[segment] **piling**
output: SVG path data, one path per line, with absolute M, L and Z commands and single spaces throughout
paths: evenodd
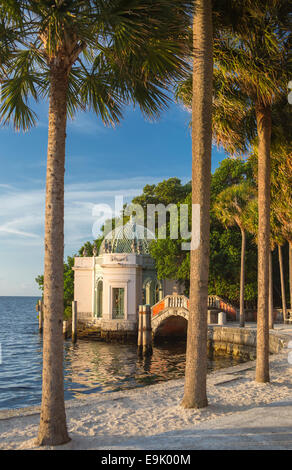
M 138 339 L 137 343 L 138 349 L 138 353 L 145 356 L 152 354 L 152 339 L 151 316 L 151 310 L 150 305 L 139 305 L 138 330 Z
M 72 343 L 76 343 L 77 339 L 77 301 L 73 301 L 72 304 Z
M 43 331 L 43 302 L 42 300 L 38 300 L 37 308 L 38 312 L 39 326 L 39 333 L 41 334 Z
M 68 322 L 67 320 L 63 320 L 63 335 L 64 339 L 67 339 L 68 333 Z
M 143 306 L 143 355 L 151 355 L 153 351 L 152 346 L 152 338 L 151 317 L 151 309 L 150 305 L 147 305 Z
M 141 354 L 143 351 L 143 306 L 141 305 L 139 305 L 138 316 L 138 335 L 137 342 L 138 354 Z

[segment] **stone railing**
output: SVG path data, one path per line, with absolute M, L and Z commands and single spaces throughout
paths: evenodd
M 211 308 L 220 308 L 220 301 L 222 301 L 223 300 L 219 297 L 215 295 L 209 295 L 208 298 L 208 307 Z
M 160 301 L 155 304 L 152 308 L 153 315 L 156 315 L 162 311 L 168 308 L 182 308 L 189 309 L 189 300 L 186 296 L 182 295 L 168 295 Z M 236 308 L 228 302 L 221 298 L 215 295 L 209 295 L 208 298 L 208 309 L 215 309 L 220 310 L 231 315 L 232 317 L 236 317 Z
M 208 309 L 217 309 L 222 311 L 228 314 L 231 318 L 235 320 L 236 318 L 236 313 L 237 311 L 235 307 L 227 301 L 215 295 L 212 295 L 208 296 Z
M 189 309 L 189 300 L 186 296 L 182 295 L 168 295 L 151 307 L 152 313 L 153 316 L 158 315 L 158 314 L 166 309 L 171 308 L 182 308 Z
M 186 296 L 182 295 L 168 295 L 170 296 L 166 296 L 165 301 L 166 308 L 172 307 L 176 308 L 183 307 L 187 309 L 189 308 L 189 300 Z

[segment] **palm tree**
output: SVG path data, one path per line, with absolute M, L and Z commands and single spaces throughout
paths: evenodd
M 49 110 L 45 226 L 44 314 L 43 371 L 42 402 L 38 444 L 59 445 L 69 440 L 66 425 L 63 384 L 63 346 L 62 329 L 63 305 L 64 193 L 65 148 L 67 116 L 73 116 L 78 109 L 92 109 L 107 124 L 115 124 L 121 119 L 123 106 L 131 102 L 140 106 L 143 113 L 152 119 L 158 116 L 160 110 L 166 107 L 168 100 L 165 92 L 172 80 L 183 76 L 184 70 L 183 56 L 186 50 L 185 30 L 189 22 L 188 1 L 177 1 L 174 9 L 171 1 L 161 0 L 155 2 L 148 0 L 114 0 L 110 2 L 85 0 L 54 0 L 49 2 L 45 0 L 32 0 L 24 3 L 23 16 L 27 29 L 21 45 L 11 58 L 9 77 L 3 84 L 3 103 L 1 107 L 2 122 L 7 123 L 11 121 L 18 130 L 24 120 L 27 127 L 35 123 L 36 116 L 27 104 L 29 98 L 49 97 Z
M 274 327 L 274 306 L 273 287 L 273 269 L 272 254 L 272 250 L 270 250 L 269 255 L 269 329 L 273 329 Z
M 290 297 L 291 309 L 292 307 L 292 157 L 292 137 L 290 129 L 292 112 L 291 107 L 284 98 L 278 107 L 274 107 L 272 111 L 273 126 L 272 141 L 271 180 L 272 213 L 278 223 L 279 227 L 278 231 L 280 235 L 278 241 L 282 302 L 283 316 L 285 321 L 287 315 L 285 294 L 284 277 L 281 245 L 287 241 L 289 245 L 289 269 Z
M 272 106 L 282 94 L 288 80 L 288 63 L 289 35 L 286 29 L 287 15 L 285 2 L 279 1 L 277 2 L 266 2 L 258 12 L 257 16 L 251 15 L 247 25 L 243 24 L 238 36 L 231 37 L 225 36 L 218 40 L 215 49 L 217 62 L 234 92 L 238 90 L 250 100 L 255 111 L 258 142 L 258 190 L 259 212 L 258 259 L 258 313 L 256 381 L 261 382 L 269 382 L 269 340 L 268 317 L 269 270 L 270 218 L 270 154 L 272 121 L 271 110 Z
M 8 2 L 1 0 L 0 3 L 0 83 L 1 85 L 7 74 L 7 69 L 11 55 L 14 50 L 17 43 L 19 39 L 18 28 L 23 29 L 22 18 L 18 3 L 14 0 Z
M 282 305 L 283 319 L 285 323 L 287 319 L 287 310 L 286 299 L 285 288 L 284 271 L 283 260 L 282 249 L 282 245 L 278 243 L 279 266 L 280 268 L 280 275 L 281 289 Z
M 194 222 L 200 225 L 200 243 L 198 249 L 191 249 L 190 278 L 190 313 L 188 325 L 185 381 L 184 396 L 181 405 L 186 408 L 201 408 L 207 406 L 206 380 L 207 366 L 207 311 L 210 220 L 209 221 L 210 204 L 211 164 L 212 128 L 211 120 L 212 108 L 213 43 L 212 6 L 211 0 L 198 0 L 195 5 L 193 23 L 193 84 L 192 91 L 193 95 L 192 118 L 192 204 L 200 204 L 200 220 Z
M 281 284 L 284 318 L 286 313 L 285 291 L 283 291 L 284 281 L 284 276 L 282 266 L 281 246 L 286 242 L 292 244 L 292 191 L 291 183 L 292 177 L 292 170 L 291 157 L 292 147 L 290 127 L 291 117 L 291 108 L 287 102 L 287 98 L 284 96 L 281 100 L 272 107 L 272 125 L 271 148 L 271 212 L 270 216 L 271 230 L 271 237 L 270 241 L 271 245 L 270 257 L 270 284 L 272 281 L 272 252 L 278 245 Z M 269 329 L 273 328 L 272 304 L 273 300 L 272 289 L 269 289 Z M 256 146 L 254 146 L 254 152 L 250 157 L 254 173 L 257 179 L 257 166 L 258 154 Z M 253 233 L 257 232 L 258 228 L 256 221 L 253 231 Z M 291 275 L 290 280 L 292 289 Z
M 222 2 L 211 1 L 195 1 L 193 36 L 193 49 L 194 61 L 193 76 L 185 86 L 190 90 L 192 117 L 193 165 L 193 180 L 192 199 L 193 203 L 200 203 L 201 215 L 200 214 L 201 230 L 200 248 L 191 253 L 190 288 L 190 318 L 188 326 L 188 335 L 186 365 L 185 391 L 182 404 L 186 407 L 201 407 L 207 405 L 206 386 L 207 298 L 207 288 L 209 253 L 210 166 L 211 144 L 212 125 L 211 121 L 212 109 L 212 79 L 213 59 L 212 54 L 213 40 L 212 5 L 215 13 L 216 25 L 219 29 L 223 25 L 229 29 L 242 29 L 242 24 L 248 25 L 249 20 L 255 17 L 265 6 L 265 2 L 260 1 L 230 2 Z M 177 92 L 184 101 L 184 84 Z
M 217 196 L 213 209 L 215 215 L 225 227 L 237 225 L 241 232 L 242 243 L 241 250 L 241 260 L 240 283 L 240 327 L 244 327 L 245 322 L 244 301 L 245 269 L 246 232 L 245 223 L 245 211 L 250 200 L 256 197 L 255 190 L 249 183 L 245 182 L 240 184 L 229 187 L 224 190 Z
M 272 165 L 271 191 L 276 201 L 273 208 L 276 217 L 280 223 L 283 240 L 288 242 L 289 246 L 289 270 L 290 304 L 292 309 L 292 183 L 292 168 L 291 159 L 292 145 L 290 141 L 291 139 L 291 133 L 288 133 L 288 141 L 281 138 L 280 144 L 273 155 Z M 283 280 L 285 275 L 281 274 L 281 277 L 282 301 L 285 296 L 284 282 Z M 279 254 L 280 268 L 282 265 L 282 257 L 281 248 L 279 248 Z M 284 301 L 283 309 L 283 313 L 286 312 L 285 302 Z
M 213 129 L 217 142 L 223 145 L 229 152 L 248 151 L 251 143 L 257 136 L 258 156 L 258 189 L 259 211 L 258 276 L 258 313 L 256 381 L 261 382 L 269 382 L 269 344 L 268 311 L 269 275 L 270 189 L 270 153 L 272 118 L 271 114 L 272 108 L 286 93 L 286 88 L 289 78 L 288 56 L 289 46 L 288 5 L 284 0 L 260 2 L 255 0 L 252 4 L 246 2 L 245 14 L 233 33 L 225 29 L 218 33 L 214 41 L 215 78 L 214 82 Z M 183 100 L 186 95 L 184 87 L 181 91 Z
M 290 302 L 290 308 L 292 311 L 292 240 L 289 244 L 289 278 Z
M 275 209 L 280 201 L 276 195 L 274 200 L 273 197 L 271 202 L 270 223 L 271 227 L 270 236 L 269 265 L 269 307 L 268 311 L 269 315 L 269 329 L 274 329 L 273 291 L 272 262 L 272 254 L 276 247 L 278 247 L 279 260 L 280 276 L 282 300 L 283 317 L 286 318 L 286 307 L 285 292 L 284 273 L 282 255 L 282 245 L 286 242 L 283 236 L 284 228 L 277 218 Z M 245 225 L 248 231 L 254 235 L 255 241 L 258 245 L 259 233 L 259 221 L 258 200 L 251 200 L 247 206 L 244 216 Z M 275 194 L 273 190 L 271 194 Z

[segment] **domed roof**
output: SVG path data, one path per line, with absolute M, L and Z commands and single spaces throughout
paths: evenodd
M 136 223 L 133 217 L 131 217 L 130 221 L 123 226 L 119 226 L 115 229 L 107 234 L 101 245 L 99 253 L 100 255 L 106 253 L 129 253 L 148 254 L 150 253 L 149 248 L 150 241 L 155 239 L 155 235 L 145 227 Z

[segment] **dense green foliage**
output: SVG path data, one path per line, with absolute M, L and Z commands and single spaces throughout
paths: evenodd
M 72 302 L 74 298 L 74 273 L 73 269 L 74 263 L 74 257 L 67 256 L 67 261 L 64 265 L 64 319 L 71 317 L 72 311 Z M 44 287 L 44 275 L 40 275 L 35 279 L 41 290 L 43 293 Z
M 217 294 L 237 304 L 239 300 L 239 287 L 241 240 L 240 230 L 234 226 L 225 230 L 211 209 L 210 261 L 209 284 L 209 294 Z M 178 279 L 185 283 L 186 293 L 188 293 L 189 285 L 189 265 L 190 259 L 189 252 L 181 250 L 182 239 L 174 240 L 168 239 L 160 240 L 152 244 L 151 253 L 156 262 L 159 278 L 173 278 Z M 228 158 L 223 160 L 212 176 L 211 185 L 211 203 L 213 208 L 216 197 L 225 189 L 235 184 L 242 183 L 246 181 L 253 182 L 252 169 L 249 163 L 240 158 L 232 159 Z M 247 257 L 246 290 L 245 299 L 253 305 L 257 295 L 257 283 L 256 264 L 257 260 L 256 247 L 253 243 L 252 237 L 248 235 L 247 240 Z M 173 196 L 173 202 L 178 204 L 182 202 L 189 204 L 189 215 L 191 211 L 191 189 L 188 185 L 189 193 L 183 202 L 178 197 L 182 192 L 178 190 Z M 147 187 L 147 194 L 149 199 L 149 192 Z
M 240 158 L 225 158 L 212 175 L 211 186 L 211 215 L 209 293 L 218 295 L 238 305 L 239 299 L 240 277 L 241 237 L 240 229 L 236 226 L 226 228 L 218 219 L 213 209 L 219 194 L 237 184 L 255 185 L 256 173 L 255 163 L 253 157 L 247 160 Z M 159 239 L 151 244 L 151 254 L 155 261 L 159 279 L 176 279 L 181 281 L 187 295 L 189 292 L 189 283 L 190 255 L 189 251 L 182 250 L 182 242 L 187 241 L 180 238 L 176 240 L 169 237 L 169 217 L 167 223 L 168 230 L 166 239 Z M 189 228 L 191 223 L 191 183 L 184 184 L 177 178 L 171 178 L 154 185 L 146 185 L 141 194 L 133 199 L 132 203 L 141 205 L 146 213 L 147 204 L 178 204 L 187 204 L 189 208 Z M 247 230 L 245 302 L 251 307 L 256 306 L 257 292 L 257 252 L 256 241 L 252 230 Z M 74 278 L 73 269 L 74 257 L 68 257 L 64 267 L 64 305 L 66 313 L 70 313 L 74 292 Z M 78 256 L 92 256 L 95 244 L 98 253 L 103 238 L 102 234 L 98 239 L 93 242 L 87 241 L 78 252 Z M 275 303 L 280 304 L 279 273 L 277 255 L 276 251 L 274 255 L 274 291 Z M 43 275 L 35 279 L 43 290 Z M 124 217 L 124 222 L 128 221 L 128 217 Z M 284 255 L 288 248 L 284 246 Z

